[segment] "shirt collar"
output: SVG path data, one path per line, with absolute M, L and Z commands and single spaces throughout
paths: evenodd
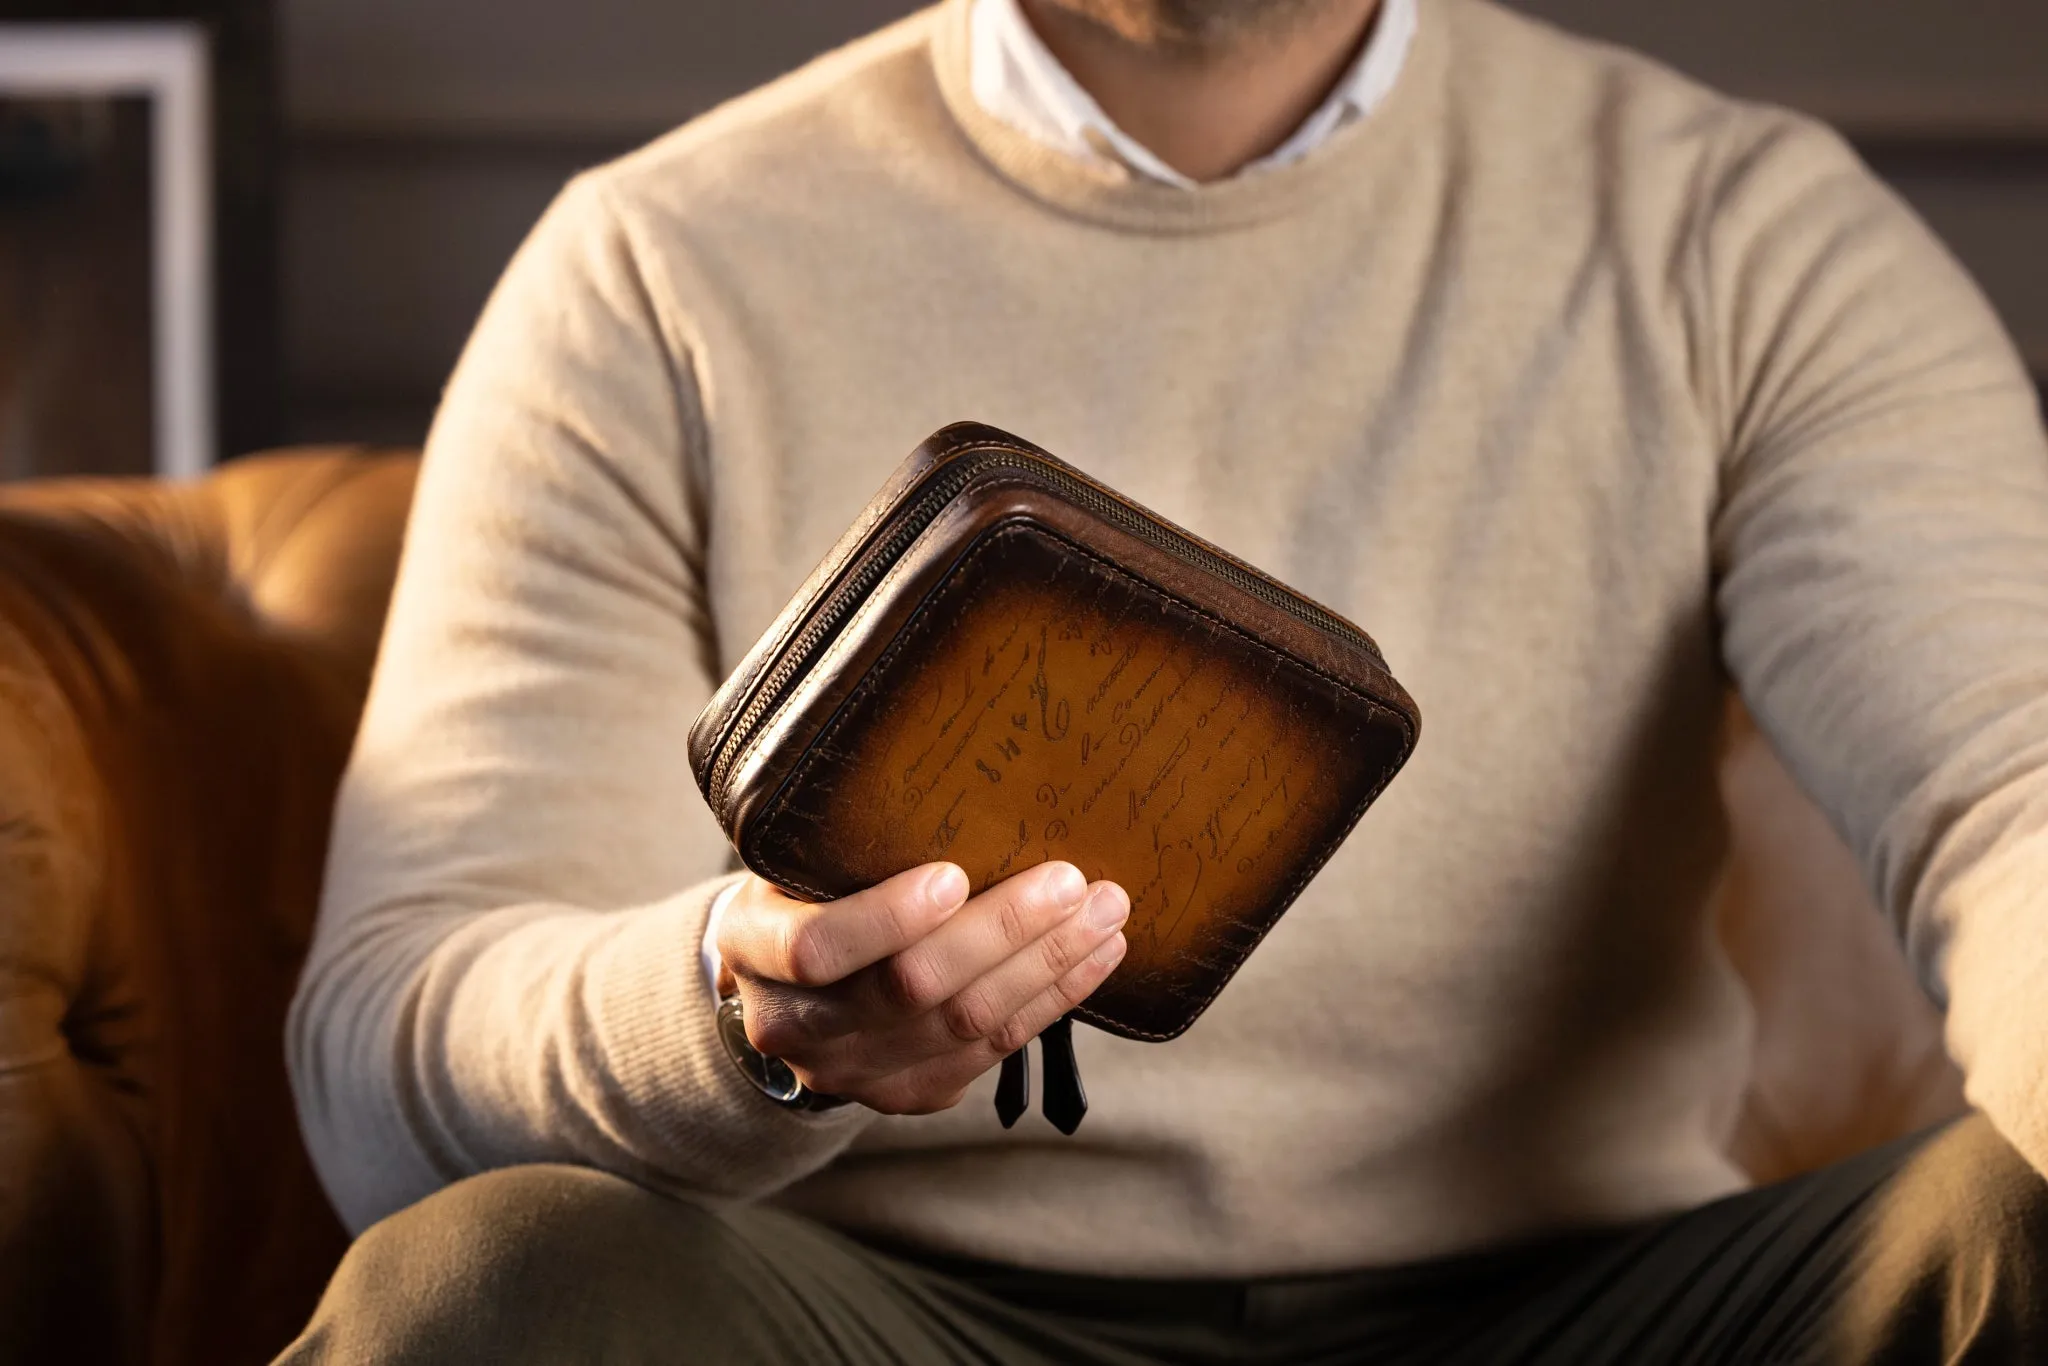
M 970 90 L 984 111 L 1051 149 L 1083 161 L 1113 164 L 1151 180 L 1192 190 L 1198 183 L 1169 166 L 1118 127 L 1048 49 L 1022 12 L 1019 0 L 972 0 L 969 40 Z M 1286 165 L 1308 156 L 1342 127 L 1373 112 L 1391 92 L 1404 65 L 1417 27 L 1417 0 L 1383 0 L 1371 33 L 1355 64 L 1326 99 L 1279 148 L 1240 170 L 1240 175 Z

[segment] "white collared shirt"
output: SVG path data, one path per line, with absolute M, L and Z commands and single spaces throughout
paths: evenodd
M 1198 183 L 1171 167 L 1118 127 L 1045 45 L 1024 14 L 1018 0 L 974 0 L 970 21 L 970 89 L 984 111 L 1047 147 L 1082 161 L 1115 164 L 1151 180 L 1192 190 Z M 1278 149 L 1239 170 L 1244 174 L 1286 165 L 1312 153 L 1340 128 L 1369 114 L 1384 101 L 1399 77 L 1415 33 L 1418 0 L 1384 0 L 1371 33 L 1354 66 L 1328 97 Z

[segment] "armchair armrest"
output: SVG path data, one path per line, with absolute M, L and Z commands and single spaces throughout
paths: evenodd
M 326 452 L 242 460 L 189 487 L 134 480 L 65 481 L 0 489 L 0 1338 L 35 1361 L 264 1362 L 298 1330 L 345 1243 L 300 1144 L 282 1056 L 282 1022 L 315 914 L 332 797 L 353 733 L 392 575 L 415 465 L 408 457 Z

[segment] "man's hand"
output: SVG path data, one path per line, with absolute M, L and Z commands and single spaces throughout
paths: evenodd
M 953 863 L 927 864 L 836 902 L 806 905 L 751 875 L 729 902 L 718 926 L 718 950 L 742 998 L 747 1035 L 756 1048 L 787 1063 L 806 1086 L 892 1114 L 928 1114 L 954 1106 L 974 1079 L 1090 995 L 1124 957 L 1128 896 L 1113 882 L 1087 883 L 1074 865 L 1049 861 L 966 900 L 967 876 Z

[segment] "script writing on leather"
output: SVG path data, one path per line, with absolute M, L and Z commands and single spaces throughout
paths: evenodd
M 1090 877 L 1117 880 L 1132 897 L 1127 959 L 1093 1003 L 1140 1015 L 1145 997 L 1180 1005 L 1247 953 L 1296 889 L 1304 852 L 1329 842 L 1356 813 L 1366 776 L 1384 764 L 1384 737 L 1365 725 L 1356 697 L 1311 669 L 1182 604 L 1156 587 L 1026 524 L 993 533 L 962 560 L 843 709 L 763 834 L 779 859 L 830 872 L 847 891 L 932 859 L 957 861 L 978 890 L 1046 859 L 1067 858 Z

